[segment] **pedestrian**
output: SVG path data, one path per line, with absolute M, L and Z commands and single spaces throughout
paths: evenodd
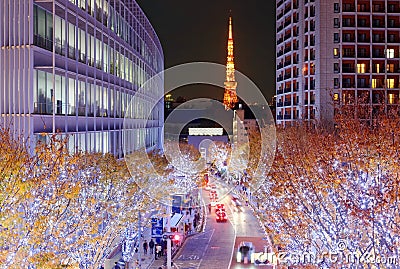
M 145 255 L 147 255 L 148 245 L 147 240 L 145 240 L 143 244 L 143 250 Z
M 209 213 L 211 213 L 211 208 L 212 210 L 211 204 L 208 204 Z
M 158 250 L 158 244 L 156 244 L 155 247 L 155 259 L 156 261 L 159 255 Z
M 161 245 L 157 245 L 156 247 L 156 251 L 158 255 L 158 258 L 160 258 L 162 254 L 162 249 Z
M 150 254 L 154 254 L 154 248 L 155 244 L 152 238 L 149 243 L 150 253 Z

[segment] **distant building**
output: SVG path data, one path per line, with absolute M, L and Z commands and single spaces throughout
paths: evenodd
M 255 105 L 250 106 L 244 105 L 239 103 L 237 107 L 234 111 L 233 126 L 233 136 L 232 140 L 235 145 L 244 143 L 248 142 L 248 134 L 250 133 L 259 131 L 260 127 L 253 113 L 257 111 L 263 115 L 267 114 L 270 107 Z M 260 123 L 262 127 L 266 123 Z
M 2 97 L 0 103 L 1 121 L 3 125 L 10 126 L 13 132 L 30 138 L 33 142 L 47 139 L 45 134 L 58 133 L 62 136 L 69 136 L 69 150 L 109 152 L 121 157 L 123 153 L 122 144 L 122 133 L 124 118 L 131 122 L 132 129 L 127 130 L 129 151 L 144 147 L 150 148 L 161 147 L 163 120 L 163 100 L 157 100 L 164 93 L 162 84 L 137 97 L 132 109 L 127 110 L 130 101 L 145 81 L 163 70 L 164 64 L 161 44 L 153 28 L 143 12 L 134 0 L 90 1 L 69 1 L 65 0 L 43 1 L 27 0 L 23 1 L 7 0 L 0 0 L 0 48 L 0 93 Z M 157 104 L 155 108 L 150 107 L 153 102 Z M 149 116 L 147 124 L 142 123 Z
M 334 115 L 333 103 L 344 104 L 361 104 L 369 109 L 359 112 L 359 118 L 371 119 L 374 108 L 382 104 L 386 105 L 387 110 L 397 107 L 400 102 L 399 68 L 400 52 L 400 0 L 276 0 L 276 76 L 277 80 L 276 89 L 276 117 L 277 123 L 282 124 L 290 123 L 299 119 L 318 122 L 331 121 Z

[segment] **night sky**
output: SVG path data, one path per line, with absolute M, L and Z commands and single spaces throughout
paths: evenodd
M 226 64 L 227 49 L 228 23 L 230 9 L 233 19 L 234 52 L 235 60 L 235 68 L 249 77 L 260 88 L 268 102 L 275 93 L 275 0 L 137 0 L 153 26 L 161 42 L 164 51 L 165 63 L 165 68 L 188 62 L 203 61 Z M 224 90 L 209 86 L 194 85 L 182 88 L 173 92 L 173 97 L 184 96 L 188 98 L 201 97 L 211 97 L 217 99 L 222 99 Z M 220 79 L 224 81 L 225 77 Z

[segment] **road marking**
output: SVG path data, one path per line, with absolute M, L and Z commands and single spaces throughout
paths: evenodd
M 199 265 L 198 263 L 197 269 L 201 267 L 200 266 L 203 260 L 203 258 L 205 254 L 205 253 L 207 250 L 213 235 L 215 231 L 215 229 L 212 229 L 212 233 L 207 244 L 205 248 L 205 250 L 203 254 L 203 256 L 200 260 Z

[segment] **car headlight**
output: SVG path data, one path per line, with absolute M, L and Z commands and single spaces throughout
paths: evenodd
M 238 252 L 237 255 L 237 262 L 241 262 L 241 257 L 242 257 L 240 252 Z

